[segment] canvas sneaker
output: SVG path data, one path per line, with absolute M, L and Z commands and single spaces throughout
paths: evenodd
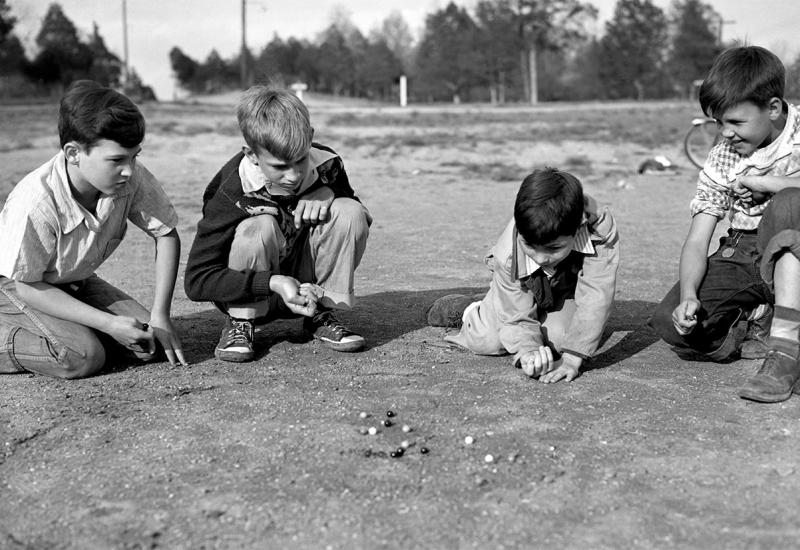
M 247 362 L 252 360 L 254 356 L 253 340 L 254 338 L 254 325 L 252 321 L 248 320 L 235 319 L 229 316 L 222 330 L 219 342 L 215 350 L 215 356 L 220 360 L 232 362 Z
M 336 351 L 345 352 L 354 352 L 363 349 L 365 345 L 365 339 L 360 335 L 350 330 L 329 310 L 320 310 L 315 316 L 304 318 L 304 329 L 308 333 L 328 347 Z

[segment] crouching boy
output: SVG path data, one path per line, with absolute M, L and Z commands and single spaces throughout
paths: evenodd
M 124 95 L 91 81 L 77 81 L 66 92 L 60 103 L 58 126 L 61 146 L 59 153 L 19 182 L 10 194 L 0 215 L 0 340 L 0 373 L 28 371 L 63 378 L 81 378 L 98 372 L 108 360 L 119 359 L 123 353 L 147 360 L 154 358 L 156 340 L 162 346 L 170 363 L 185 363 L 179 338 L 169 317 L 180 251 L 176 212 L 157 181 L 137 159 L 145 133 L 145 121 L 139 109 Z M 97 276 L 94 271 L 114 252 L 125 235 L 129 220 L 155 239 L 155 289 L 151 312 L 119 289 Z
M 486 260 L 493 275 L 489 290 L 483 299 L 461 295 L 449 295 L 436 300 L 427 312 L 429 325 L 461 328 L 457 333 L 445 336 L 445 340 L 483 355 L 513 354 L 514 365 L 541 382 L 571 381 L 579 374 L 581 366 L 597 349 L 613 303 L 619 257 L 617 228 L 608 210 L 600 210 L 593 199 L 584 195 L 580 182 L 573 175 L 554 169 L 535 170 L 525 178 L 517 194 L 513 216 Z
M 329 148 L 312 142 L 313 133 L 307 108 L 295 95 L 289 92 L 257 86 L 245 91 L 238 107 L 238 122 L 245 142 L 242 151 L 229 160 L 210 182 L 203 196 L 203 212 L 186 267 L 185 288 L 188 298 L 198 301 L 213 301 L 227 316 L 215 354 L 223 361 L 245 362 L 254 359 L 254 325 L 278 318 L 303 316 L 305 330 L 331 349 L 348 352 L 357 351 L 365 346 L 364 338 L 343 325 L 334 314 L 333 309 L 349 309 L 354 303 L 354 274 L 365 249 L 372 217 L 354 194 L 340 157 Z
M 723 140 L 711 150 L 699 177 L 691 208 L 692 220 L 680 257 L 679 280 L 659 304 L 651 323 L 661 337 L 676 348 L 703 353 L 709 360 L 726 361 L 739 358 L 764 359 L 760 368 L 738 392 L 741 398 L 762 402 L 779 402 L 790 398 L 800 373 L 800 198 L 798 172 L 800 165 L 800 111 L 784 100 L 785 70 L 778 56 L 759 46 L 729 48 L 716 58 L 698 93 L 703 112 L 716 119 Z M 718 224 L 727 214 L 731 225 L 714 254 L 707 255 Z

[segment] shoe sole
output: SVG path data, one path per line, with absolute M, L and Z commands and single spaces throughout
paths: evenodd
M 349 342 L 338 342 L 330 340 L 324 338 L 316 337 L 322 344 L 329 348 L 339 352 L 354 352 L 362 350 L 365 346 L 365 340 Z
M 229 352 L 222 350 L 217 349 L 215 352 L 215 357 L 220 360 L 228 362 L 234 362 L 238 363 L 249 362 L 253 360 L 254 354 L 243 354 L 239 352 Z
M 767 396 L 751 393 L 747 391 L 741 391 L 740 389 L 739 394 L 740 398 L 756 402 L 765 403 L 776 403 L 788 400 L 792 395 L 793 391 L 791 390 L 783 394 L 779 394 Z M 795 387 L 793 392 L 797 393 L 798 389 Z

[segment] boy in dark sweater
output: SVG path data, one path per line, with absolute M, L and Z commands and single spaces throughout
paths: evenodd
M 185 278 L 185 288 L 188 298 L 197 301 L 212 301 L 228 316 L 214 354 L 223 361 L 248 362 L 254 358 L 253 340 L 254 324 L 282 317 L 303 316 L 306 331 L 336 351 L 358 351 L 365 346 L 364 338 L 345 327 L 331 310 L 349 308 L 354 304 L 354 272 L 363 255 L 372 219 L 351 188 L 340 157 L 329 148 L 312 142 L 313 132 L 306 106 L 290 92 L 255 86 L 245 92 L 238 107 L 238 122 L 246 144 L 213 178 L 203 195 L 203 212 L 189 256 Z

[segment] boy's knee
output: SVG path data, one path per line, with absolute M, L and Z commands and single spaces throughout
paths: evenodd
M 254 269 L 261 270 L 273 267 L 275 262 L 277 262 L 286 243 L 278 222 L 274 216 L 265 214 L 250 217 L 240 222 L 236 229 L 229 255 L 229 267 L 233 269 Z
M 330 208 L 330 222 L 335 226 L 345 226 L 357 234 L 369 232 L 369 218 L 366 208 L 359 202 L 353 199 L 343 198 L 338 198 L 333 201 Z
M 70 349 L 66 351 L 65 355 L 61 363 L 63 368 L 61 377 L 67 379 L 73 379 L 84 378 L 97 373 L 104 367 L 106 360 L 106 353 L 104 347 L 100 341 L 96 338 L 86 342 L 82 350 L 78 351 Z
M 75 379 L 84 378 L 97 373 L 104 367 L 106 359 L 106 352 L 98 338 L 83 342 L 83 348 L 77 349 L 72 347 L 64 349 L 58 352 L 47 345 L 50 350 L 50 356 L 40 355 L 27 357 L 16 354 L 16 360 L 27 371 L 63 379 Z M 19 335 L 25 337 L 24 331 L 20 331 Z
M 785 229 L 800 229 L 800 188 L 786 188 L 775 194 L 764 212 L 760 232 L 766 231 L 769 234 L 774 234 Z
M 237 227 L 235 232 L 234 243 L 239 244 L 244 244 L 249 243 L 258 244 L 271 241 L 277 241 L 278 236 L 282 234 L 279 224 L 276 218 L 271 215 L 266 214 L 249 217 L 240 222 Z

